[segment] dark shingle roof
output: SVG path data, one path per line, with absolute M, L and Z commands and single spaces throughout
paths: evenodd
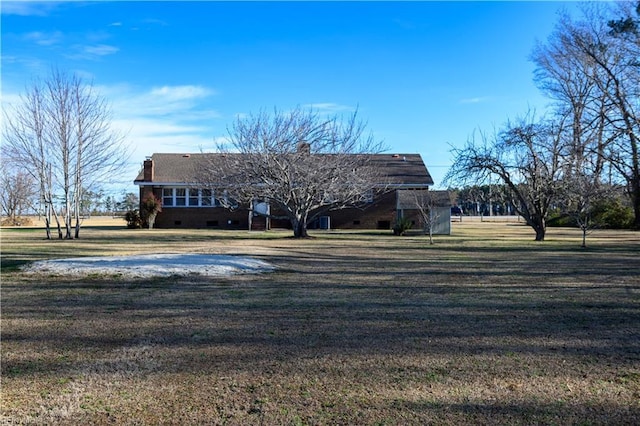
M 232 155 L 242 155 L 240 154 L 204 153 L 192 154 L 179 154 L 155 153 L 151 158 L 153 162 L 154 170 L 153 183 L 159 185 L 190 183 L 198 182 L 197 171 L 211 162 L 213 156 Z M 375 154 L 370 157 L 372 162 L 382 175 L 387 176 L 389 184 L 409 187 L 414 186 L 421 187 L 433 185 L 433 181 L 420 155 L 416 154 Z M 142 169 L 133 183 L 141 184 L 145 181 Z M 315 156 L 324 154 L 311 154 Z

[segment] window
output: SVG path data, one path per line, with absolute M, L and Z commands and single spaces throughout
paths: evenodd
M 189 191 L 189 196 L 188 205 L 191 206 L 199 206 L 199 198 L 200 198 L 199 194 L 200 190 L 196 188 L 190 188 Z
M 220 206 L 220 202 L 214 197 L 214 193 L 211 189 L 189 188 L 162 188 L 162 202 L 164 207 L 209 207 Z
M 178 206 L 186 206 L 186 189 L 184 188 L 175 188 L 175 205 Z
M 172 206 L 174 205 L 173 196 L 173 188 L 163 188 L 163 198 L 162 200 L 163 206 Z
M 202 189 L 201 192 L 201 206 L 210 206 L 214 205 L 212 199 L 213 195 L 211 190 L 209 189 Z

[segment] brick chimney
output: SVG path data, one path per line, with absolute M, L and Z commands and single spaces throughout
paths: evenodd
M 297 146 L 297 149 L 298 153 L 310 154 L 311 150 L 311 145 L 309 142 L 305 141 L 300 141 Z
M 144 162 L 143 165 L 143 180 L 146 182 L 152 182 L 154 178 L 154 168 L 153 161 L 151 157 L 147 157 Z

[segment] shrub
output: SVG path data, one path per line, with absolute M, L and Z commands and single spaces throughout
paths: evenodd
M 157 214 L 162 211 L 162 204 L 160 199 L 153 194 L 149 194 L 142 200 L 141 209 L 140 213 L 142 222 L 142 226 L 152 229 L 154 225 Z
M 405 218 L 399 218 L 393 228 L 393 231 L 394 235 L 398 235 L 399 236 L 404 235 L 407 230 L 411 229 L 412 225 L 412 223 L 409 219 Z
M 624 203 L 622 198 L 609 198 L 600 201 L 593 206 L 591 210 L 591 226 L 596 228 L 617 229 L 628 229 L 632 227 L 634 217 L 632 208 Z M 552 227 L 579 227 L 575 217 L 556 208 L 549 216 L 547 222 L 547 226 Z
M 594 222 L 603 228 L 614 229 L 627 229 L 632 227 L 634 217 L 632 208 L 622 203 L 620 199 L 614 199 L 612 200 L 602 201 L 594 206 L 593 213 Z
M 578 226 L 575 218 L 568 214 L 563 212 L 559 209 L 555 209 L 549 216 L 547 223 L 547 227 L 576 227 Z
M 138 210 L 130 210 L 128 211 L 127 211 L 124 217 L 127 223 L 127 228 L 132 229 L 137 229 L 142 228 L 143 224 L 142 219 Z

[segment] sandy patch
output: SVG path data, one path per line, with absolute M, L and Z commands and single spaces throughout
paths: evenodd
M 272 271 L 274 267 L 266 262 L 246 257 L 225 255 L 197 254 L 156 254 L 150 255 L 113 256 L 73 258 L 37 261 L 24 268 L 24 272 L 39 273 L 43 272 L 64 275 L 115 274 L 131 277 L 142 278 L 161 276 L 182 275 L 227 276 L 236 274 L 259 273 Z

